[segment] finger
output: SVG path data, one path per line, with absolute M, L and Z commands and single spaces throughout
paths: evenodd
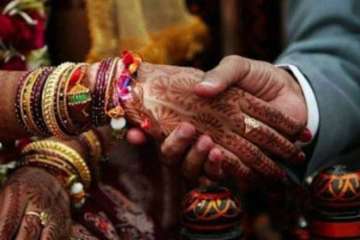
M 306 143 L 307 143 L 311 141 L 313 137 L 311 131 L 307 128 L 306 128 L 300 133 L 299 137 L 298 137 L 301 142 Z
M 236 83 L 238 83 L 241 79 L 245 78 L 250 71 L 250 60 L 248 59 L 237 56 L 228 56 L 223 59 L 218 66 L 211 70 L 205 73 L 204 80 L 200 83 L 196 85 L 194 89 L 195 93 L 199 96 L 206 97 L 210 97 L 215 96 L 222 92 L 230 86 Z
M 51 208 L 45 211 L 49 215 L 45 222 L 43 228 L 41 235 L 41 240 L 52 240 L 65 239 L 69 239 L 71 232 L 71 215 L 70 210 L 66 201 L 61 200 L 62 196 L 62 193 L 59 193 L 57 199 L 57 203 L 52 206 Z
M 234 179 L 237 184 L 239 185 L 243 185 L 244 183 L 255 182 L 255 179 L 257 179 L 256 175 L 253 170 L 248 167 L 235 155 L 229 151 L 222 147 L 218 145 L 216 145 L 217 148 L 221 150 L 223 158 L 222 165 L 222 169 L 224 177 L 228 177 Z
M 222 164 L 224 157 L 220 149 L 216 148 L 211 149 L 210 153 L 209 154 L 208 159 L 205 164 L 204 167 L 204 169 L 206 173 L 209 178 L 214 180 L 218 180 L 222 179 L 223 175 Z
M 273 107 L 267 102 L 264 101 L 238 89 L 238 94 L 243 97 L 240 97 L 238 102 L 241 110 L 256 119 L 272 127 L 281 133 L 287 136 L 295 136 L 299 134 L 299 132 L 303 130 L 305 126 L 286 114 L 277 109 Z
M 185 151 L 192 143 L 196 135 L 196 130 L 194 126 L 188 123 L 184 122 L 179 125 L 165 140 L 161 147 L 161 151 L 163 155 L 164 155 L 166 159 L 168 164 L 173 164 L 177 162 L 185 152 Z
M 139 129 L 135 128 L 131 128 L 133 129 L 129 129 L 127 133 L 127 141 L 132 144 L 136 145 L 140 145 L 145 143 L 146 142 L 146 138 L 144 133 Z
M 222 146 L 226 146 L 226 150 L 227 149 L 241 159 L 243 163 L 263 176 L 273 180 L 286 181 L 286 176 L 287 176 L 286 172 L 282 169 L 274 162 L 270 159 L 257 147 L 242 137 L 236 134 L 229 132 L 230 133 L 225 133 L 223 137 L 219 139 L 218 144 Z
M 210 151 L 214 144 L 212 140 L 209 136 L 205 135 L 201 135 L 195 145 L 191 148 L 184 161 L 182 169 L 183 169 L 183 175 L 189 180 L 193 180 L 200 176 L 201 172 L 202 174 L 203 165 Z
M 203 187 L 211 187 L 215 185 L 216 185 L 218 184 L 207 177 L 205 176 L 200 176 L 198 180 L 198 186 Z
M 23 218 L 18 232 L 16 238 L 16 240 L 36 240 L 40 238 L 41 234 L 42 227 L 41 222 L 39 216 L 34 215 L 30 214 L 26 214 L 26 213 L 33 212 L 40 212 L 32 207 L 28 207 L 25 214 Z
M 6 187 L 2 190 L 0 198 L 0 239 L 13 239 L 21 222 L 25 208 L 27 202 L 21 194 L 21 190 L 18 182 L 13 181 L 12 183 L 8 182 Z
M 43 229 L 42 233 L 41 234 L 41 240 L 52 240 L 65 239 L 69 239 L 70 233 L 70 219 L 59 219 L 59 216 L 58 219 L 53 218 L 53 219 L 49 221 Z M 68 224 L 65 224 L 60 221 L 68 222 Z
M 244 120 L 245 128 L 243 134 L 244 138 L 245 138 L 256 145 L 261 149 L 266 151 L 285 160 L 287 160 L 291 163 L 296 164 L 302 163 L 305 159 L 305 154 L 294 144 L 281 135 L 279 133 L 253 118 L 246 116 Z
M 72 225 L 71 230 L 71 239 L 84 240 L 98 240 L 98 238 L 96 237 L 86 229 L 83 225 L 75 223 L 75 224 Z

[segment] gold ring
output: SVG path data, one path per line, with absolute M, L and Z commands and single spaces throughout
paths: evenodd
M 39 218 L 41 225 L 45 227 L 47 225 L 49 217 L 48 213 L 47 213 L 43 211 L 40 212 L 40 213 L 33 211 L 27 211 L 25 215 L 35 216 Z
M 256 129 L 260 127 L 260 123 L 256 120 L 253 118 L 247 116 L 246 115 L 244 119 L 245 129 L 245 134 L 246 134 L 253 130 L 254 129 Z

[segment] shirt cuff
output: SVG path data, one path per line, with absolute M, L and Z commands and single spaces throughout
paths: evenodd
M 299 84 L 302 90 L 305 100 L 307 108 L 308 116 L 307 127 L 310 131 L 313 137 L 314 138 L 318 131 L 319 127 L 319 120 L 320 116 L 319 113 L 318 104 L 313 90 L 311 86 L 306 78 L 297 67 L 293 65 L 281 64 L 276 66 L 287 70 L 292 74 Z

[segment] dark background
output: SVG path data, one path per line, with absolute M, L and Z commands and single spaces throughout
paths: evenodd
M 184 62 L 183 65 L 192 65 L 206 70 L 214 66 L 224 55 L 237 54 L 248 57 L 270 61 L 274 60 L 280 51 L 282 46 L 281 1 L 251 0 L 228 0 L 224 1 L 218 0 L 187 0 L 188 5 L 191 12 L 202 17 L 209 27 L 210 33 L 210 38 L 205 52 L 196 57 L 192 62 Z M 54 64 L 58 64 L 65 61 L 83 61 L 89 49 L 90 43 L 87 25 L 87 18 L 85 8 L 85 4 L 83 0 L 52 0 L 51 3 L 48 31 L 47 35 L 52 62 Z

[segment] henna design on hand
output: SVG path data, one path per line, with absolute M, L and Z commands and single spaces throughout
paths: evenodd
M 225 161 L 244 162 L 245 164 L 230 163 L 229 166 L 236 166 L 241 172 L 246 173 L 249 169 L 254 169 L 262 175 L 284 179 L 285 175 L 283 170 L 260 150 L 264 150 L 283 159 L 289 159 L 301 151 L 270 126 L 281 125 L 285 132 L 298 132 L 299 128 L 291 119 L 271 107 L 265 102 L 256 98 L 237 87 L 233 87 L 213 99 L 200 98 L 193 93 L 193 86 L 202 80 L 204 73 L 198 69 L 153 65 L 144 63 L 140 69 L 138 75 L 139 81 L 135 87 L 137 103 L 129 106 L 130 112 L 140 108 L 145 109 L 158 129 L 166 136 L 170 134 L 181 121 L 186 121 L 195 125 L 199 133 L 205 133 L 211 136 L 214 141 L 237 157 L 227 157 Z M 246 132 L 245 119 L 248 115 L 258 119 L 259 127 Z
M 9 239 L 14 238 L 17 234 L 17 238 L 22 239 L 21 236 L 31 236 L 33 235 L 40 236 L 39 227 L 42 228 L 35 216 L 25 214 L 30 211 L 39 213 L 45 211 L 49 216 L 49 222 L 42 230 L 41 239 L 62 239 L 69 237 L 70 227 L 70 203 L 68 195 L 56 178 L 51 175 L 42 169 L 28 167 L 24 167 L 15 171 L 5 184 L 0 196 L 0 207 L 1 211 L 0 216 L 0 239 Z
M 99 240 L 98 238 L 94 236 L 83 226 L 79 224 L 73 224 L 72 228 L 71 229 L 71 240 L 73 239 L 80 240 Z

